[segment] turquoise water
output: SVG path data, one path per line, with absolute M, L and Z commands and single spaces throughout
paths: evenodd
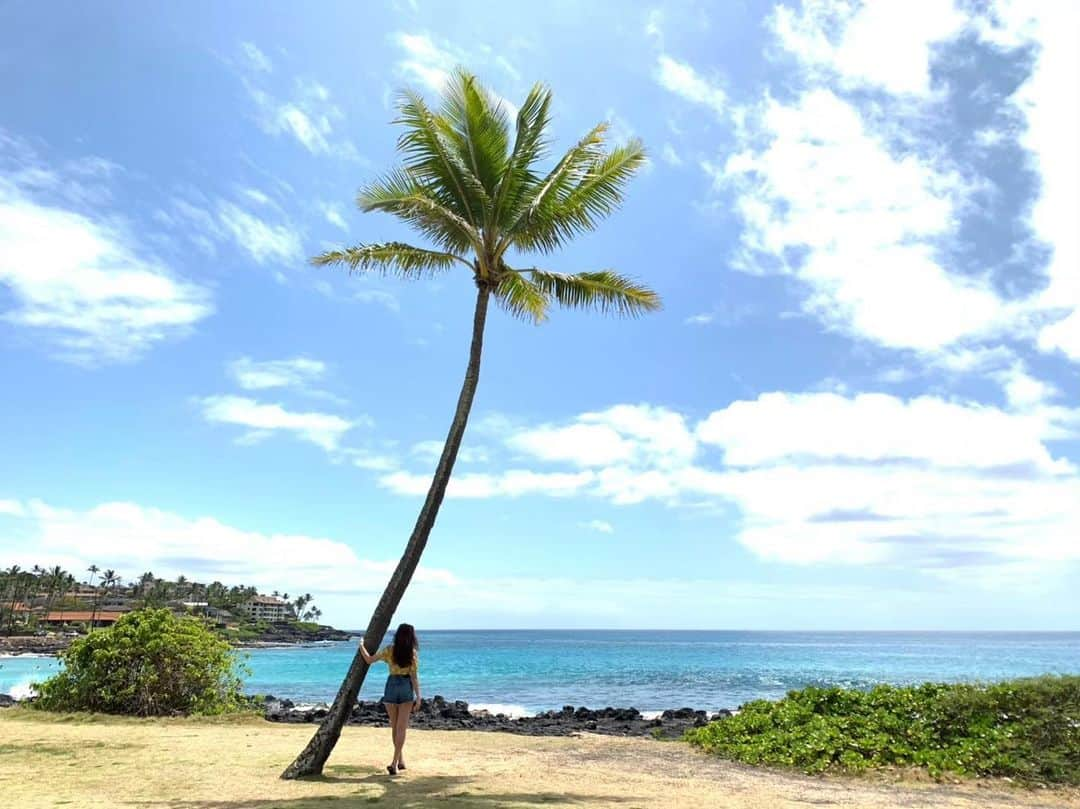
M 686 706 L 710 710 L 735 707 L 752 698 L 778 698 L 789 690 L 809 685 L 870 686 L 879 683 L 991 680 L 1048 673 L 1080 673 L 1080 633 L 756 632 L 704 631 L 434 631 L 421 634 L 421 677 L 423 694 L 468 700 L 472 705 L 505 706 L 522 713 L 570 705 L 633 707 L 646 711 Z M 252 673 L 246 684 L 252 693 L 271 693 L 301 702 L 331 701 L 355 650 L 355 642 L 310 647 L 252 650 L 246 653 Z M 0 658 L 0 693 L 18 692 L 56 667 L 51 658 Z M 361 698 L 379 698 L 386 670 L 379 664 L 365 683 Z

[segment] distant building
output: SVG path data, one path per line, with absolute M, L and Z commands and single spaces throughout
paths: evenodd
M 44 625 L 59 625 L 73 623 L 90 623 L 92 618 L 95 625 L 113 624 L 126 613 L 122 612 L 98 612 L 82 610 L 69 610 L 65 611 L 55 610 L 38 619 Z
M 294 612 L 291 604 L 277 597 L 259 595 L 240 605 L 239 610 L 255 621 L 281 622 L 294 619 Z

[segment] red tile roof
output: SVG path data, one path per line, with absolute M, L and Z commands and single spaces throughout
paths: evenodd
M 92 615 L 96 623 L 113 623 L 125 614 L 121 612 L 97 612 L 96 617 L 92 611 L 73 611 L 71 610 L 59 611 L 54 610 L 40 620 L 51 622 L 90 622 Z

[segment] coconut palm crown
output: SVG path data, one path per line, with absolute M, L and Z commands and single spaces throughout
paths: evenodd
M 355 271 L 376 271 L 412 279 L 439 274 L 460 265 L 471 271 L 478 286 L 488 289 L 509 313 L 539 323 L 545 320 L 553 300 L 566 307 L 591 308 L 632 316 L 660 308 L 657 293 L 610 270 L 564 274 L 533 267 L 511 267 L 509 256 L 522 253 L 550 254 L 578 234 L 592 230 L 621 204 L 627 183 L 648 159 L 639 139 L 606 149 L 607 123 L 597 124 L 547 171 L 539 169 L 549 154 L 551 90 L 536 83 L 517 112 L 514 134 L 505 106 L 462 69 L 449 80 L 440 108 L 434 111 L 416 92 L 403 93 L 396 122 L 404 128 L 397 145 L 404 164 L 361 190 L 356 203 L 363 212 L 387 212 L 410 224 L 434 245 L 434 249 L 397 242 L 372 243 L 323 253 L 312 260 L 315 265 L 346 265 Z

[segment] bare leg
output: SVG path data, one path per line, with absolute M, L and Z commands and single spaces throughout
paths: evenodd
M 402 706 L 388 702 L 384 704 L 388 714 L 394 748 L 394 756 L 388 769 L 391 770 L 391 774 L 395 774 L 398 755 L 400 749 L 398 728 L 399 724 L 399 716 Z
M 412 707 L 412 703 L 404 703 L 396 707 L 398 708 L 395 724 L 397 731 L 395 737 L 395 754 L 394 765 L 404 767 L 403 754 L 403 748 L 410 717 Z

